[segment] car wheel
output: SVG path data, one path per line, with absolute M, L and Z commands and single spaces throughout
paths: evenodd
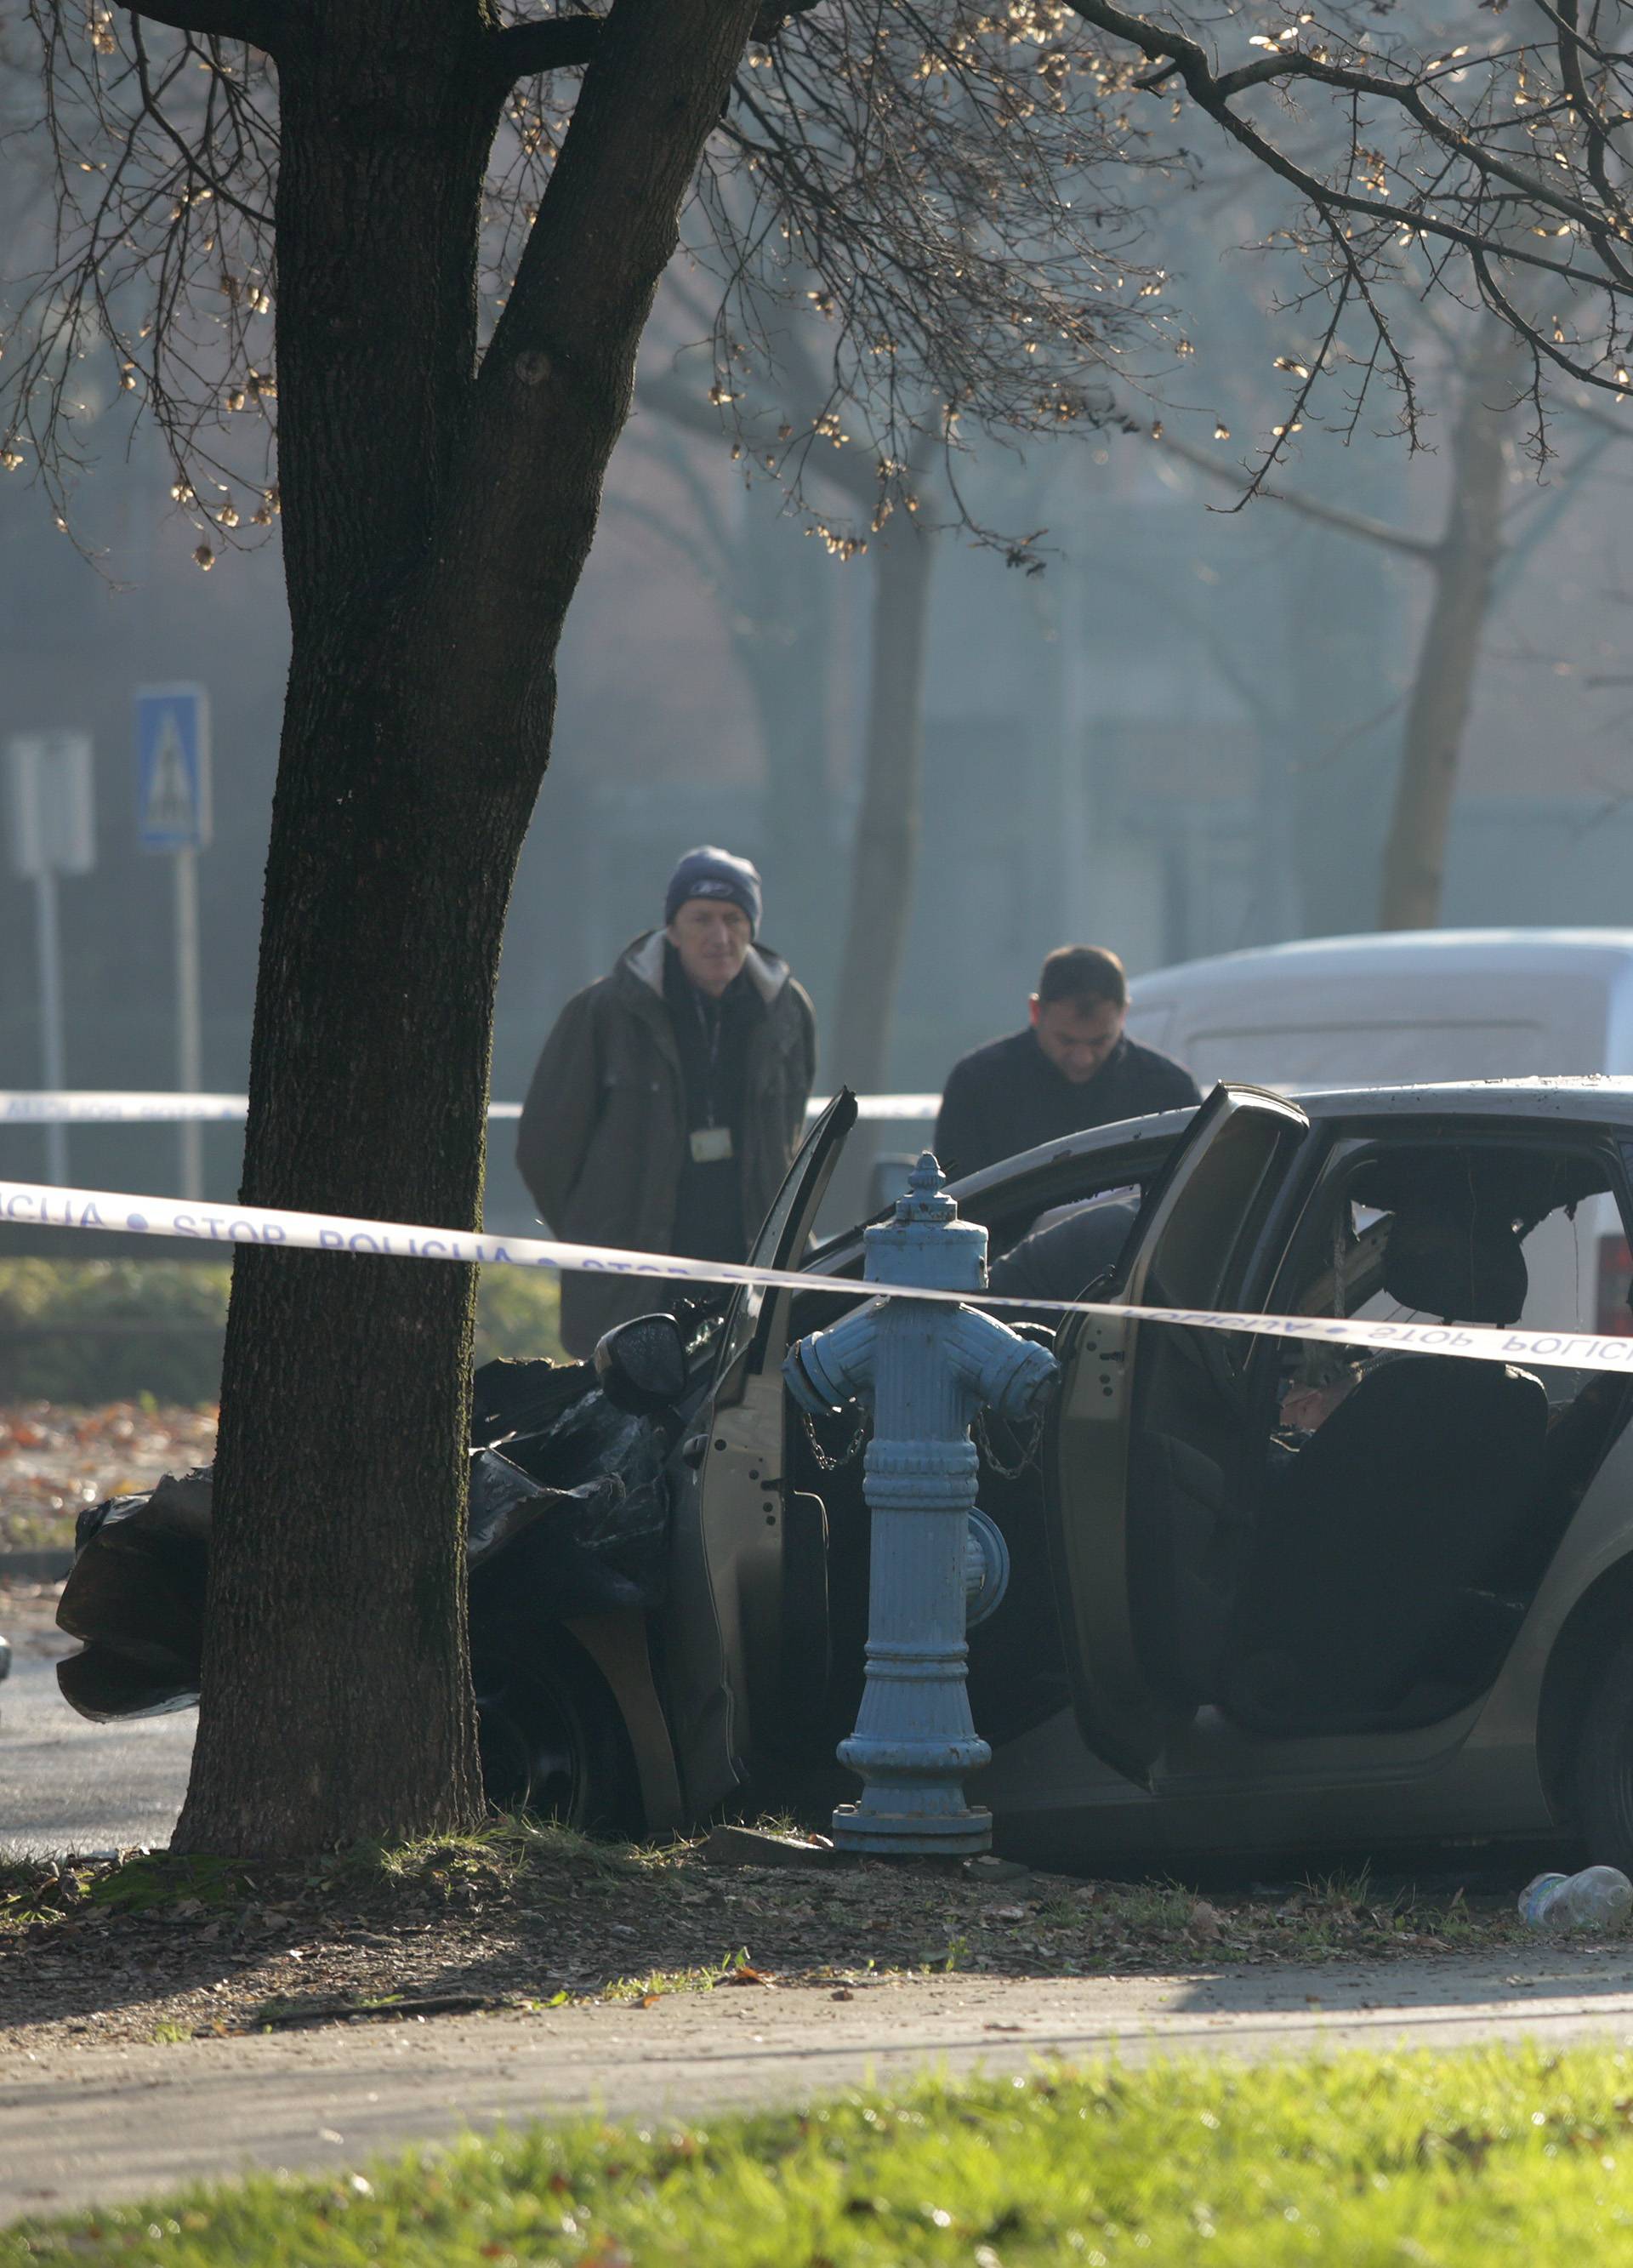
M 480 1754 L 485 1792 L 491 1808 L 502 1812 L 524 1811 L 589 1832 L 636 1833 L 642 1822 L 633 1755 L 614 1697 L 595 1668 L 567 1633 L 559 1630 L 543 1634 L 548 1657 L 526 1663 L 504 1665 L 479 1683 L 477 1696 Z
M 1633 1640 L 1629 1640 L 1611 1655 L 1593 1687 L 1584 1713 L 1578 1744 L 1576 1782 L 1577 1811 L 1589 1863 L 1611 1865 L 1633 1876 Z

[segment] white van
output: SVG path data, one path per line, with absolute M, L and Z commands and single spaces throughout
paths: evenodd
M 1178 965 L 1134 980 L 1129 1028 L 1134 1037 L 1183 1062 L 1204 1089 L 1224 1076 L 1285 1090 L 1597 1072 L 1633 1076 L 1633 930 L 1509 929 L 1394 932 L 1295 942 Z M 1608 1200 L 1593 1199 L 1574 1226 L 1571 1252 L 1533 1256 L 1534 1285 L 1555 1325 L 1627 1332 L 1629 1251 Z

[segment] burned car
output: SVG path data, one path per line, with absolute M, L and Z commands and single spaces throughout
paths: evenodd
M 1625 1242 L 1633 1216 L 1633 1082 L 1600 1079 L 1364 1089 L 1291 1097 L 1225 1084 L 1199 1108 L 1101 1128 L 987 1169 L 952 1192 L 1002 1253 L 1066 1207 L 1120 1206 L 1122 1218 L 1098 1279 L 1043 1285 L 1025 1329 L 1054 1346 L 1060 1389 L 1035 1423 L 978 1422 L 982 1506 L 1009 1546 L 1008 1591 L 968 1638 L 971 1712 L 994 1756 L 969 1792 L 994 1812 L 999 1848 L 1061 1867 L 1441 1841 L 1578 1836 L 1599 1860 L 1633 1865 L 1633 1373 L 1525 1367 L 1409 1351 L 1364 1360 L 1342 1345 L 1142 1321 L 1140 1306 L 1629 1333 Z M 782 1375 L 788 1350 L 865 1294 L 814 1279 L 809 1289 L 741 1289 L 609 1335 L 592 1366 L 493 1365 L 479 1375 L 470 1545 L 472 1638 L 490 1793 L 586 1820 L 661 1834 L 736 1802 L 817 1804 L 855 1792 L 833 1759 L 859 1703 L 867 1611 L 866 1411 L 803 1412 Z M 181 1700 L 195 1689 L 204 1523 L 158 1546 L 166 1491 L 92 1513 L 62 1616 L 89 1645 L 62 1673 L 70 1698 L 93 1714 Z M 810 1230 L 856 1108 L 842 1095 L 811 1131 L 757 1242 L 757 1263 L 851 1280 L 863 1270 L 860 1229 L 809 1250 Z M 1058 1312 L 1043 1302 L 1090 1292 L 1135 1313 Z

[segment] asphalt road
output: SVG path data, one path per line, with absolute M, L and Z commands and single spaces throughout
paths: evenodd
M 57 1690 L 54 1663 L 63 1643 L 55 1635 L 2 1621 L 15 1647 L 11 1675 L 0 1686 L 0 1858 L 85 1853 L 166 1844 L 185 1792 L 195 1724 L 195 1711 L 122 1724 L 93 1725 L 70 1711 Z

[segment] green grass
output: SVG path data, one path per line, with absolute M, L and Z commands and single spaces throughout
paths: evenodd
M 1102 1897 L 1102 1911 L 1128 1928 L 1179 1930 L 1186 1926 L 1195 1901 L 1190 1894 L 1173 1883 L 1157 1882 L 1109 1887 Z
M 669 1994 L 709 1992 L 724 1984 L 728 1984 L 740 1972 L 754 1973 L 745 1948 L 724 1955 L 713 1964 L 672 1970 L 655 1970 L 644 1976 L 632 1976 L 615 1980 L 607 1987 L 603 1997 L 613 2001 L 637 2001 L 644 2004 Z
M 1258 2066 L 1159 2065 L 1147 2071 L 1036 2069 L 1028 2077 L 955 2084 L 927 2080 L 894 2095 L 859 2095 L 810 2110 L 631 2130 L 593 2123 L 467 2140 L 448 2152 L 320 2178 L 273 2178 L 0 2232 L 0 2265 L 86 2257 L 198 2268 L 331 2268 L 376 2261 L 398 2268 L 899 2268 L 899 2264 L 960 2264 L 960 2267 L 1192 2268 L 1489 2268 L 1491 2262 L 1624 2261 L 1633 2253 L 1633 2059 L 1606 2049 L 1564 2053 L 1498 2045 L 1451 2057 L 1372 2055 Z
M 560 1278 L 552 1272 L 500 1266 L 480 1270 L 474 1357 L 477 1365 L 498 1356 L 568 1359 L 559 1336 Z
M 69 1261 L 33 1257 L 0 1260 L 0 1322 L 10 1335 L 0 1354 L 0 1401 L 45 1401 L 84 1408 L 151 1395 L 158 1402 L 197 1406 L 217 1400 L 230 1272 L 228 1265 L 143 1259 Z M 185 1333 L 120 1336 L 107 1328 L 121 1322 L 189 1326 Z M 81 1337 L 78 1326 L 100 1327 Z
M 217 1400 L 231 1270 L 229 1264 L 138 1258 L 78 1262 L 26 1257 L 0 1261 L 0 1327 L 10 1335 L 0 1346 L 0 1401 L 45 1401 L 78 1408 L 151 1396 L 158 1402 L 197 1407 Z M 480 1271 L 474 1360 L 479 1364 L 498 1355 L 564 1358 L 559 1336 L 559 1278 L 546 1271 L 497 1267 Z M 173 1336 L 111 1333 L 106 1327 L 121 1322 L 197 1326 Z M 75 1332 L 83 1323 L 102 1327 L 83 1336 Z

